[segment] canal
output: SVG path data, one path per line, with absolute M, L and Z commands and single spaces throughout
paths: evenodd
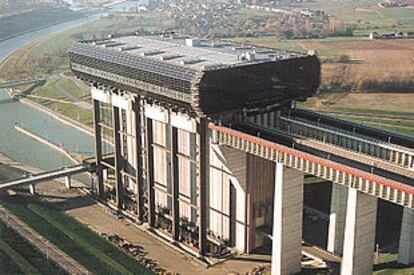
M 35 141 L 20 133 L 15 130 L 14 126 L 16 122 L 20 123 L 23 127 L 50 141 L 55 144 L 62 144 L 65 149 L 72 152 L 78 152 L 84 155 L 89 156 L 93 155 L 93 141 L 92 137 L 76 129 L 64 124 L 45 114 L 10 98 L 5 91 L 0 89 L 0 152 L 18 162 L 43 169 L 53 169 L 73 163 L 69 159 L 45 145 Z M 106 15 L 110 12 L 121 10 L 129 6 L 139 4 L 139 1 L 126 1 L 122 3 L 110 6 L 110 10 L 72 21 L 63 23 L 35 31 L 0 42 L 0 63 L 16 51 L 34 41 L 47 36 L 72 28 L 76 27 Z

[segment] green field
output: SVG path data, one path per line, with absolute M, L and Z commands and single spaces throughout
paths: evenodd
M 7 225 L 1 221 L 0 224 L 0 274 L 48 274 L 52 275 L 59 274 L 65 274 L 67 273 L 54 263 L 48 260 L 44 254 L 39 251 L 12 229 L 7 227 Z
M 89 92 L 80 88 L 70 79 L 61 79 L 52 75 L 44 85 L 35 89 L 26 96 L 35 102 L 39 103 L 72 119 L 80 122 L 88 126 L 92 126 L 93 121 L 92 110 L 82 108 L 76 105 L 76 102 L 91 102 Z M 52 101 L 54 100 L 64 101 L 62 102 Z M 44 99 L 35 98 L 38 96 Z
M 316 10 L 324 10 L 334 19 L 340 20 L 347 24 L 354 24 L 356 28 L 354 35 L 367 35 L 369 32 L 374 30 L 380 32 L 393 32 L 397 29 L 403 31 L 414 31 L 414 9 L 404 7 L 402 8 L 380 8 L 377 4 L 383 1 L 373 0 L 349 1 L 341 1 L 319 0 L 314 2 L 304 2 L 295 6 L 302 8 L 308 8 Z
M 136 260 L 93 232 L 85 226 L 58 210 L 53 208 L 52 204 L 47 203 L 35 197 L 7 197 L 1 202 L 4 206 L 51 242 L 73 258 L 90 271 L 96 274 L 152 274 L 152 272 L 141 266 Z

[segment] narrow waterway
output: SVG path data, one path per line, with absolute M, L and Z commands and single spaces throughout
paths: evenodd
M 14 128 L 14 124 L 18 122 L 31 131 L 43 137 L 56 144 L 62 144 L 65 149 L 74 152 L 79 152 L 90 157 L 93 153 L 93 141 L 92 137 L 76 129 L 61 123 L 53 118 L 41 112 L 9 98 L 5 91 L 0 89 L 0 152 L 19 162 L 43 169 L 54 169 L 72 163 L 69 159 L 43 144 L 37 142 L 18 132 Z M 111 6 L 109 11 L 104 12 L 80 19 L 56 25 L 29 33 L 1 42 L 0 43 L 0 63 L 4 61 L 7 57 L 16 51 L 34 41 L 52 34 L 76 27 L 106 15 L 108 12 L 120 10 L 124 9 L 132 5 L 137 5 L 141 1 L 125 1 L 125 2 Z

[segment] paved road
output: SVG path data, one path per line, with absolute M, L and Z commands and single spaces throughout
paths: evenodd
M 54 245 L 48 242 L 48 240 L 44 238 L 15 216 L 7 210 L 3 208 L 0 208 L 0 219 L 6 223 L 23 237 L 45 254 L 53 261 L 55 262 L 70 274 L 89 274 L 88 270 L 82 266 L 72 258 Z

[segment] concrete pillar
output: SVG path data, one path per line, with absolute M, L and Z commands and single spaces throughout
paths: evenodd
M 303 205 L 303 182 L 304 178 L 302 173 L 295 170 L 283 167 L 283 164 L 277 163 L 275 170 L 274 212 L 273 215 L 273 225 L 272 264 L 271 275 L 288 274 L 295 274 L 301 271 L 301 256 L 302 227 Z
M 342 255 L 343 250 L 344 234 L 345 229 L 346 213 L 348 192 L 347 187 L 332 183 L 331 204 L 329 224 L 328 238 L 327 249 L 328 251 L 338 255 Z
M 71 187 L 71 177 L 70 176 L 66 176 L 65 179 L 65 187 L 68 189 L 72 188 Z
M 373 258 L 375 242 L 377 207 L 377 198 L 360 192 L 357 189 L 349 188 L 347 204 L 347 208 L 344 243 L 341 271 L 341 275 L 364 275 L 372 273 L 373 265 Z
M 36 194 L 35 189 L 35 185 L 33 184 L 29 184 L 29 190 L 30 194 L 35 195 Z
M 398 262 L 407 265 L 414 264 L 414 210 L 409 208 L 404 208 L 403 212 L 403 216 L 401 230 L 399 245 L 399 251 Z

